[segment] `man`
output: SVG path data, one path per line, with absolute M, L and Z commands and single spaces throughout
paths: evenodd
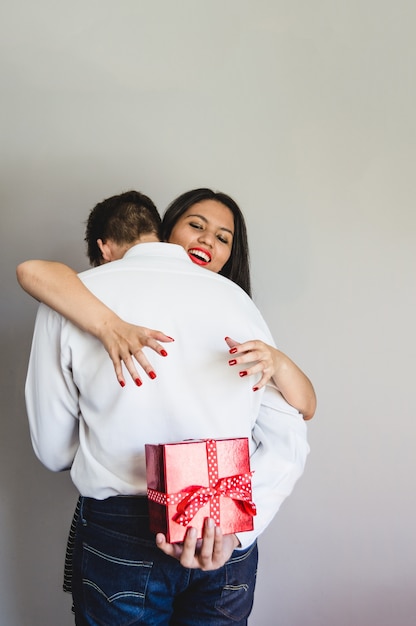
M 34 451 L 45 465 L 55 471 L 71 468 L 71 478 L 82 496 L 76 532 L 73 571 L 73 597 L 77 625 L 109 623 L 150 624 L 246 624 L 252 606 L 257 562 L 256 537 L 265 529 L 302 472 L 308 450 L 303 419 L 272 387 L 253 393 L 251 376 L 239 378 L 228 364 L 228 350 L 223 338 L 229 334 L 242 341 L 255 337 L 272 344 L 271 334 L 250 298 L 231 281 L 193 264 L 181 246 L 159 242 L 158 232 L 160 219 L 151 200 L 135 191 L 104 200 L 91 212 L 87 227 L 87 245 L 98 245 L 104 261 L 111 261 L 80 275 L 92 292 L 125 319 L 151 327 L 160 327 L 176 340 L 169 346 L 169 357 L 159 362 L 157 379 L 144 381 L 139 391 L 132 382 L 121 389 L 115 382 L 111 363 L 100 343 L 42 304 L 37 317 L 26 385 L 27 407 Z M 202 542 L 197 541 L 193 528 L 188 530 L 183 545 L 169 545 L 163 535 L 155 539 L 148 530 L 144 444 L 192 439 L 248 437 L 250 442 L 253 492 L 258 511 L 254 531 L 226 536 L 207 519 Z

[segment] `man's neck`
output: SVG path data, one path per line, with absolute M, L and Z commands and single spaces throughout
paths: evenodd
M 156 233 L 147 233 L 130 243 L 124 243 L 120 244 L 109 239 L 104 243 L 100 240 L 98 240 L 103 258 L 103 263 L 109 262 L 121 259 L 128 250 L 137 244 L 155 242 L 160 242 L 160 240 Z
M 139 244 L 142 243 L 156 242 L 160 242 L 160 238 L 154 233 L 148 233 L 143 235 L 132 244 L 133 245 Z

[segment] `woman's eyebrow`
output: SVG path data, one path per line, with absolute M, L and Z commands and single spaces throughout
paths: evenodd
M 204 216 L 199 214 L 190 214 L 186 217 L 195 217 L 199 218 L 206 223 L 208 223 L 208 219 Z M 234 235 L 233 231 L 225 227 L 219 226 L 218 227 L 219 229 L 227 232 L 234 236 Z

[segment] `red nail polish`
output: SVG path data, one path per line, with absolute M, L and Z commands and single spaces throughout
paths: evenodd
M 225 340 L 226 342 L 229 338 L 227 335 L 225 338 Z
M 148 375 L 152 380 L 156 378 L 156 373 L 154 371 L 150 371 L 148 374 Z
M 162 349 L 160 352 L 160 354 L 164 357 L 165 357 L 169 354 L 165 351 L 167 350 Z
M 260 388 L 256 387 L 253 387 L 253 390 L 254 392 L 258 390 Z
M 123 381 L 119 381 L 120 386 L 123 387 L 125 386 L 125 382 Z
M 169 340 L 170 339 L 172 341 L 176 341 L 172 338 L 173 337 L 167 336 Z
M 141 386 L 142 385 L 142 381 L 138 378 L 137 379 L 136 377 L 135 382 L 137 386 Z
M 229 352 L 231 354 L 235 354 L 237 352 L 237 348 L 235 347 L 234 347 L 230 349 Z
M 232 366 L 236 364 L 238 362 L 234 359 L 230 360 L 228 361 L 230 362 L 228 362 L 230 366 Z
M 247 371 L 241 371 L 239 374 L 240 377 L 243 377 L 247 375 Z

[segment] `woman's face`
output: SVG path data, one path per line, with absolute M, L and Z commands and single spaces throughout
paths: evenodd
M 179 219 L 173 228 L 168 243 L 175 243 L 183 247 L 193 262 L 214 272 L 218 273 L 230 258 L 234 232 L 234 218 L 230 209 L 218 201 L 207 199 L 192 205 Z

